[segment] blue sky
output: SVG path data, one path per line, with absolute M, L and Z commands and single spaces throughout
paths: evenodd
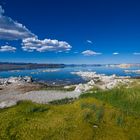
M 104 63 L 140 63 L 140 0 L 27 0 L 0 0 L 0 61 L 23 62 L 53 63 L 71 63 L 78 64 L 85 63 L 89 64 Z

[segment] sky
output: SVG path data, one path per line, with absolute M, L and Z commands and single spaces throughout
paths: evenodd
M 140 63 L 140 0 L 0 0 L 0 62 L 21 62 L 44 63 L 54 63 L 77 64 L 90 64 L 135 63 Z

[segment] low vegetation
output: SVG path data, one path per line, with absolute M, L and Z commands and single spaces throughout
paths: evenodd
M 90 97 L 95 98 L 102 101 L 106 103 L 108 103 L 115 107 L 116 107 L 122 111 L 130 115 L 135 115 L 139 116 L 140 114 L 140 84 L 139 80 L 135 80 L 138 82 L 135 82 L 128 86 L 120 86 L 115 88 L 111 90 L 105 90 L 105 91 L 97 89 L 97 88 L 92 90 L 94 91 L 90 91 L 89 93 L 84 93 L 86 94 L 81 95 L 81 98 L 88 98 Z
M 45 86 L 45 87 L 41 89 L 43 90 L 54 90 L 67 91 L 73 91 L 75 88 L 75 86 L 72 86 L 68 88 L 64 88 L 64 86 Z
M 132 83 L 130 87 L 125 87 L 117 88 L 107 91 L 102 91 L 98 89 L 94 89 L 88 93 L 84 94 L 77 100 L 70 99 L 70 102 L 66 99 L 59 101 L 55 101 L 54 103 L 46 105 L 33 103 L 28 101 L 20 102 L 17 105 L 7 109 L 0 110 L 0 139 L 3 140 L 113 140 L 139 140 L 140 138 L 140 102 L 140 87 L 138 82 L 136 83 Z
M 56 100 L 49 102 L 49 104 L 55 105 L 59 105 L 72 103 L 75 102 L 73 101 L 77 99 L 71 98 L 64 98 L 66 99 Z

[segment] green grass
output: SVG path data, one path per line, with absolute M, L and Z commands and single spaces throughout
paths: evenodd
M 139 85 L 133 83 L 129 89 L 124 87 L 112 89 L 113 90 L 105 91 L 97 90 L 96 93 L 94 88 L 92 92 L 81 95 L 81 98 L 77 100 L 71 102 L 67 99 L 58 101 L 55 101 L 51 104 L 46 105 L 33 103 L 28 101 L 20 102 L 15 106 L 6 109 L 0 110 L 0 140 L 140 140 L 140 120 L 139 116 L 140 112 L 140 95 L 140 89 Z
M 116 107 L 127 113 L 135 115 L 140 115 L 140 84 L 137 84 L 133 85 L 133 82 L 130 88 L 128 88 L 123 86 L 116 88 L 115 88 L 111 90 L 101 91 L 103 90 L 96 90 L 96 93 L 93 89 L 93 92 L 88 93 L 81 95 L 81 98 L 85 98 L 90 97 L 98 99 L 104 101 L 106 103 L 108 103 L 115 107 Z
M 123 126 L 124 122 L 124 120 L 123 115 L 122 117 L 121 115 L 117 117 L 116 120 L 117 125 L 122 126 Z

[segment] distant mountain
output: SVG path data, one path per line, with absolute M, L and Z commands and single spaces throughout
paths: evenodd
M 16 70 L 31 69 L 46 68 L 62 68 L 66 66 L 63 64 L 44 64 L 30 63 L 14 63 L 4 62 L 0 62 L 0 71 L 11 70 Z
M 97 67 L 105 65 L 103 64 L 68 64 L 65 66 L 75 67 L 79 66 L 81 67 L 92 66 L 96 66 L 94 67 L 98 66 Z

